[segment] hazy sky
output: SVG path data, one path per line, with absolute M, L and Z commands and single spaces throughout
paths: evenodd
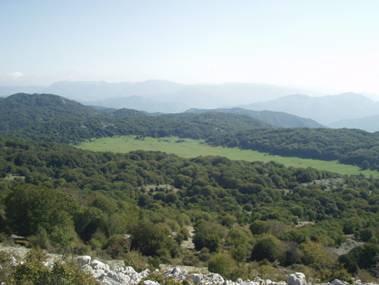
M 0 0 L 0 85 L 45 84 L 60 80 L 83 80 L 136 81 L 150 79 L 164 79 L 186 83 L 215 82 L 258 82 L 294 86 L 316 87 L 348 91 L 361 91 L 379 93 L 379 1 L 375 0 L 245 0 L 213 0 L 171 0 L 134 0 Z

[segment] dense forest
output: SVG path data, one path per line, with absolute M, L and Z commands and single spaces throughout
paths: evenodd
M 231 132 L 250 130 L 256 128 L 266 128 L 270 126 L 258 120 L 245 116 L 234 114 L 213 113 L 195 114 L 188 113 L 176 114 L 149 114 L 127 109 L 114 110 L 104 109 L 98 110 L 55 95 L 40 95 L 16 94 L 0 101 L 0 133 L 12 133 L 37 138 L 42 137 L 56 142 L 71 143 L 95 137 L 128 134 L 159 136 L 176 135 L 181 137 L 204 138 L 209 135 L 216 136 L 221 136 Z
M 36 139 L 32 140 L 13 136 L 1 136 L 0 141 L 0 230 L 3 242 L 11 233 L 25 236 L 31 245 L 57 252 L 80 254 L 92 254 L 108 258 L 124 259 L 126 263 L 138 268 L 166 263 L 205 266 L 230 278 L 243 277 L 250 278 L 257 273 L 282 278 L 284 268 L 305 272 L 309 276 L 326 280 L 338 277 L 345 280 L 356 274 L 364 279 L 378 275 L 379 241 L 379 181 L 362 177 L 342 177 L 310 169 L 287 168 L 275 163 L 253 163 L 233 161 L 218 157 L 187 159 L 156 152 L 135 152 L 125 155 L 82 151 L 72 147 Z M 339 248 L 352 239 L 356 240 L 359 245 L 350 251 L 338 252 Z M 184 246 L 185 242 L 194 243 L 194 249 Z
M 343 163 L 356 165 L 364 169 L 379 169 L 379 133 L 369 133 L 364 131 L 352 129 L 313 129 L 305 128 L 303 129 L 261 129 L 250 131 L 244 131 L 229 135 L 222 136 L 215 136 L 207 139 L 208 143 L 212 144 L 243 148 L 248 149 L 253 149 L 274 154 L 307 158 L 312 158 L 324 160 L 338 160 Z
M 16 94 L 0 100 L 0 133 L 7 134 L 16 134 L 33 138 L 40 138 L 61 143 L 76 143 L 90 138 L 117 135 L 127 135 L 131 134 L 156 137 L 175 136 L 186 138 L 202 139 L 211 144 L 260 150 L 268 153 L 326 160 L 337 160 L 343 163 L 356 165 L 365 169 L 379 169 L 379 133 L 369 133 L 364 131 L 351 129 L 299 128 L 277 128 L 257 119 L 242 114 L 217 112 L 191 112 L 176 114 L 153 114 L 125 109 L 118 110 L 93 108 L 58 96 L 45 94 L 39 95 Z

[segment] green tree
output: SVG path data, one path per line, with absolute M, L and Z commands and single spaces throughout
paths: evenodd
M 132 238 L 132 248 L 138 250 L 143 254 L 148 256 L 152 256 L 169 257 L 175 254 L 175 249 L 177 245 L 175 241 L 171 236 L 169 231 L 165 225 L 161 224 L 154 224 L 147 222 L 142 222 L 134 227 L 131 232 Z
M 256 260 L 259 261 L 267 259 L 268 261 L 272 262 L 281 258 L 281 253 L 282 255 L 281 248 L 281 244 L 279 240 L 273 236 L 267 235 L 258 240 L 253 249 L 252 252 L 251 256 L 252 260 Z
M 208 263 L 208 268 L 210 272 L 213 272 L 218 273 L 227 278 L 232 278 L 233 280 L 235 276 L 232 274 L 236 272 L 237 266 L 236 262 L 229 254 L 223 253 L 219 253 L 211 257 L 211 258 Z
M 200 250 L 205 247 L 209 249 L 212 253 L 213 252 L 217 251 L 220 247 L 222 243 L 223 239 L 225 235 L 225 228 L 220 225 L 216 223 L 207 221 L 203 221 L 196 226 L 195 230 L 195 234 L 193 238 L 193 241 L 197 250 Z

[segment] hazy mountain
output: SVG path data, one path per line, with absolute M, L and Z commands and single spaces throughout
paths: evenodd
M 88 104 L 99 106 L 111 108 L 125 108 L 139 110 L 147 112 L 155 112 L 174 113 L 182 111 L 190 107 L 191 106 L 184 103 L 174 102 L 165 102 L 156 100 L 149 98 L 138 96 L 132 96 L 128 97 L 112 98 L 96 101 L 92 101 Z
M 44 89 L 43 92 L 56 94 L 82 102 L 107 107 L 130 108 L 153 112 L 181 112 L 189 108 L 216 108 L 273 99 L 293 93 L 305 91 L 300 89 L 263 84 L 237 83 L 213 84 L 180 84 L 168 81 L 154 80 L 139 82 L 122 82 L 118 83 L 98 82 L 57 82 Z
M 10 95 L 8 94 L 23 93 L 38 93 L 46 87 L 40 86 L 0 86 L 0 97 L 4 97 Z
M 378 132 L 379 130 L 379 115 L 374 115 L 376 116 L 370 116 L 362 118 L 354 119 L 350 119 L 342 120 L 329 124 L 330 127 L 337 128 L 353 128 L 365 130 L 371 132 Z
M 203 113 L 210 112 L 231 113 L 236 114 L 245 115 L 263 122 L 275 127 L 286 128 L 321 128 L 324 126 L 311 119 L 304 118 L 286 113 L 282 112 L 268 111 L 257 111 L 249 110 L 241 108 L 221 108 L 219 109 L 213 109 L 209 110 L 205 109 L 190 109 L 185 112 L 192 113 Z
M 343 93 L 343 94 L 328 96 L 316 97 L 312 97 L 304 95 L 293 95 L 280 98 L 264 102 L 255 103 L 243 106 L 246 108 L 254 110 L 268 110 L 285 112 L 303 117 L 307 117 L 317 121 L 323 124 L 327 124 L 341 120 L 361 118 L 364 117 L 379 114 L 379 103 L 376 102 L 364 96 L 353 93 Z
M 54 83 L 43 90 L 47 93 L 52 93 L 82 101 L 91 101 L 115 98 L 135 96 L 158 96 L 170 94 L 176 92 L 182 88 L 182 85 L 170 81 L 154 80 L 148 80 L 150 81 L 136 82 L 124 82 L 112 83 L 101 81 L 63 81 Z

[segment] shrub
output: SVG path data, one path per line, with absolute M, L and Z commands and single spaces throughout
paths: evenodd
M 235 226 L 230 230 L 226 239 L 226 245 L 231 248 L 230 251 L 233 258 L 239 262 L 247 260 L 249 258 L 251 254 L 253 238 L 250 232 L 244 228 L 239 226 Z
M 166 257 L 175 256 L 177 245 L 175 241 L 171 236 L 169 231 L 165 225 L 161 224 L 155 224 L 144 222 L 136 226 L 135 226 L 131 233 L 132 235 L 132 249 L 138 250 L 144 255 L 151 256 Z
M 55 285 L 59 284 L 82 285 L 95 285 L 99 283 L 88 274 L 79 269 L 76 264 L 68 263 L 55 263 L 51 270 L 42 263 L 46 260 L 45 254 L 39 250 L 31 250 L 28 254 L 24 263 L 17 265 L 13 272 L 7 279 L 6 284 L 12 285 L 27 284 L 34 284 Z
M 321 245 L 317 243 L 313 242 L 304 242 L 300 247 L 303 253 L 303 263 L 307 265 L 310 265 L 317 268 L 326 268 L 331 267 L 334 263 L 334 259 L 331 253 Z
M 266 236 L 258 240 L 258 241 L 254 246 L 251 256 L 252 260 L 256 260 L 258 261 L 267 259 L 268 261 L 272 262 L 281 258 L 281 246 L 280 241 L 276 238 L 272 236 Z
M 106 251 L 113 259 L 118 258 L 124 257 L 126 253 L 130 250 L 130 240 L 124 235 L 114 235 L 109 239 L 107 244 L 106 247 Z
M 227 278 L 231 278 L 232 279 L 234 278 L 233 274 L 236 270 L 236 263 L 234 259 L 228 254 L 224 253 L 219 253 L 209 259 L 208 266 L 209 271 L 216 273 L 218 273 Z
M 202 222 L 196 227 L 196 231 L 193 239 L 195 246 L 197 250 L 200 250 L 205 247 L 209 249 L 212 253 L 218 250 L 221 245 L 223 239 L 225 234 L 225 230 L 224 229 L 221 225 L 211 222 Z
M 359 268 L 364 269 L 369 269 L 375 266 L 379 259 L 379 246 L 372 244 L 365 244 L 367 245 L 360 246 L 353 249 L 347 254 L 340 256 L 339 260 L 349 272 L 353 273 L 357 272 Z
M 134 268 L 135 270 L 139 272 L 144 270 L 149 267 L 149 265 L 146 257 L 143 256 L 140 252 L 132 250 L 132 251 L 126 253 L 124 259 L 125 266 L 130 266 Z

